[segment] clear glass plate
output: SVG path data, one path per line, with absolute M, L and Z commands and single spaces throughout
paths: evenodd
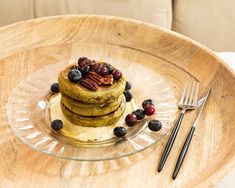
M 34 149 L 56 157 L 67 159 L 85 161 L 92 161 L 111 160 L 131 155 L 144 150 L 156 143 L 166 134 L 171 127 L 176 115 L 177 107 L 175 96 L 167 82 L 158 74 L 153 70 L 141 64 L 133 63 L 128 64 L 112 60 L 113 64 L 121 70 L 126 79 L 132 83 L 132 93 L 136 100 L 136 104 L 140 107 L 143 100 L 148 98 L 152 98 L 156 107 L 157 112 L 155 117 L 150 117 L 161 121 L 163 125 L 162 129 L 158 132 L 152 132 L 147 127 L 147 118 L 138 125 L 132 128 L 129 128 L 127 132 L 132 134 L 126 138 L 112 138 L 104 141 L 96 142 L 82 142 L 78 140 L 69 138 L 60 134 L 55 133 L 51 130 L 48 109 L 48 98 L 50 91 L 50 87 L 52 83 L 57 82 L 58 71 L 65 66 L 69 62 L 61 62 L 56 64 L 48 65 L 38 70 L 27 77 L 15 88 L 9 98 L 6 110 L 8 121 L 15 135 L 19 137 L 22 141 Z

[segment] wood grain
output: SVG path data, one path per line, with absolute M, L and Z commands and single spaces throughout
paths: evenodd
M 18 23 L 0 28 L 0 93 L 1 109 L 0 142 L 0 187 L 119 187 L 206 187 L 213 186 L 218 180 L 235 166 L 235 118 L 234 114 L 235 104 L 235 75 L 225 64 L 208 49 L 197 43 L 178 34 L 146 23 L 113 17 L 104 17 L 91 15 L 71 16 L 63 16 L 43 18 Z M 162 139 L 162 142 L 142 153 L 115 161 L 97 162 L 88 162 L 68 161 L 51 157 L 30 148 L 13 135 L 8 125 L 5 114 L 5 106 L 10 93 L 17 83 L 29 74 L 46 65 L 81 56 L 82 55 L 101 59 L 116 58 L 128 62 L 132 61 L 150 66 L 166 80 L 172 87 L 178 98 L 186 79 L 191 78 L 198 80 L 202 86 L 202 92 L 208 87 L 212 88 L 212 92 L 202 117 L 200 121 L 185 161 L 178 177 L 175 181 L 171 180 L 171 175 L 184 140 L 189 130 L 193 117 L 192 112 L 186 115 L 173 149 L 163 170 L 160 174 L 155 171 L 167 138 Z

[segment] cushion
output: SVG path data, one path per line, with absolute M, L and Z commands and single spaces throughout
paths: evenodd
M 174 0 L 173 19 L 173 24 L 172 29 L 189 37 L 199 42 L 216 51 L 235 51 L 235 37 L 234 33 L 235 27 L 235 15 L 234 11 L 235 7 L 235 4 L 233 0 L 186 0 Z
M 69 13 L 85 13 L 109 15 L 113 15 L 117 16 L 130 18 L 145 21 L 162 26 L 166 28 L 171 28 L 172 12 L 172 0 L 67 0 Z
M 10 1 L 0 1 L 0 26 L 16 22 L 22 20 L 33 18 L 53 15 L 66 14 L 94 14 L 111 15 L 130 18 L 145 21 L 156 24 L 162 26 L 166 28 L 171 28 L 172 10 L 171 0 L 106 0 L 33 0 L 12 0 Z

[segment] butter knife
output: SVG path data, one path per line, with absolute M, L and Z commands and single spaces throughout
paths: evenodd
M 209 95 L 211 90 L 209 89 L 203 97 L 198 101 L 199 107 L 197 111 L 197 115 L 196 118 L 191 127 L 191 129 L 185 141 L 182 149 L 179 156 L 173 173 L 172 178 L 174 179 L 176 178 L 184 160 L 186 155 L 192 139 L 195 129 L 199 119 L 204 107 Z

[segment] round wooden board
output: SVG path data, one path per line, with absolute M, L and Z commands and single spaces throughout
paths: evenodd
M 1 120 L 0 131 L 0 187 L 120 187 L 192 187 L 196 186 L 205 187 L 214 185 L 220 178 L 235 166 L 234 156 L 235 152 L 235 118 L 234 114 L 235 104 L 235 75 L 227 66 L 208 49 L 193 41 L 176 33 L 146 23 L 113 17 L 109 17 L 89 15 L 71 15 L 36 19 L 18 23 L 0 28 L 0 79 Z M 162 172 L 157 174 L 156 169 L 164 146 L 168 136 L 164 137 L 160 143 L 144 152 L 130 157 L 114 161 L 98 162 L 89 162 L 69 161 L 55 158 L 34 150 L 21 142 L 11 131 L 7 122 L 5 112 L 5 106 L 10 93 L 17 83 L 29 74 L 46 65 L 69 59 L 78 57 L 82 55 L 97 59 L 109 60 L 109 58 L 138 63 L 151 67 L 169 83 L 178 99 L 186 79 L 192 78 L 199 81 L 201 85 L 201 93 L 207 88 L 212 88 L 211 95 L 200 120 L 187 156 L 177 179 L 173 181 L 171 177 L 176 161 L 193 119 L 194 113 L 190 112 L 186 115 L 172 151 Z

